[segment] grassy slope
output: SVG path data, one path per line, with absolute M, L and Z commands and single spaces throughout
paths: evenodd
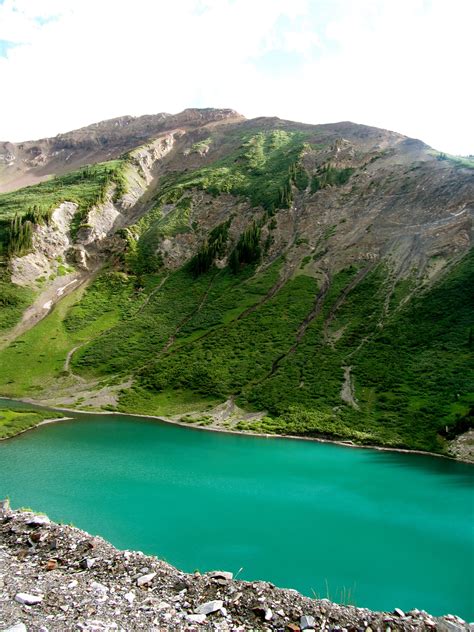
M 328 325 L 331 308 L 358 270 L 347 269 L 334 278 L 320 313 L 310 324 L 295 350 L 288 355 L 300 326 L 313 307 L 318 288 L 314 278 L 299 274 L 268 300 L 264 298 L 278 278 L 279 262 L 256 276 L 249 266 L 238 276 L 214 269 L 196 280 L 184 269 L 170 275 L 155 294 L 159 277 L 148 278 L 148 290 L 136 291 L 132 278 L 114 272 L 98 278 L 80 300 L 77 294 L 66 299 L 45 320 L 0 354 L 0 391 L 12 395 L 33 394 L 60 376 L 68 349 L 92 339 L 73 356 L 73 370 L 87 376 L 138 375 L 134 387 L 122 395 L 119 408 L 123 410 L 159 414 L 176 414 L 203 409 L 233 395 L 245 409 L 266 409 L 270 415 L 262 421 L 242 423 L 243 429 L 345 438 L 363 442 L 435 450 L 443 450 L 439 432 L 462 423 L 473 404 L 473 368 L 469 334 L 474 304 L 465 289 L 473 286 L 473 256 L 468 256 L 442 282 L 390 316 L 381 331 L 378 326 L 385 294 L 383 269 L 375 269 L 349 294 Z M 352 365 L 360 411 L 340 402 L 344 365 Z M 335 341 L 330 335 L 344 327 L 342 335 Z M 239 318 L 251 304 L 255 307 L 247 316 Z M 368 341 L 357 351 L 362 339 Z M 43 340 L 50 340 L 46 351 Z
M 244 408 L 269 410 L 269 416 L 262 421 L 242 424 L 243 429 L 336 437 L 357 441 L 432 450 L 443 450 L 441 434 L 447 426 L 453 428 L 466 418 L 474 401 L 472 351 L 469 340 L 473 303 L 465 289 L 473 285 L 472 256 L 467 256 L 442 283 L 388 317 L 382 330 L 378 327 L 385 297 L 384 270 L 379 267 L 370 273 L 348 296 L 329 322 L 331 308 L 358 270 L 349 268 L 334 278 L 320 314 L 310 324 L 295 350 L 287 355 L 296 339 L 298 328 L 312 309 L 318 289 L 313 278 L 300 274 L 288 282 L 274 297 L 258 304 L 275 282 L 278 264 L 262 275 L 235 278 L 226 271 L 207 273 L 196 282 L 185 270 L 178 272 L 131 322 L 124 321 L 75 355 L 74 370 L 90 374 L 108 374 L 118 370 L 139 375 L 135 386 L 121 397 L 120 409 L 161 414 L 182 413 L 194 404 L 197 410 L 233 395 Z M 360 411 L 341 403 L 340 394 L 345 365 L 352 365 Z M 256 308 L 244 318 L 239 318 L 252 299 Z M 343 334 L 335 341 L 329 335 L 343 328 Z M 127 353 L 128 342 L 120 342 L 127 334 L 133 341 Z M 145 341 L 136 338 L 133 333 L 145 331 Z M 164 345 L 172 333 L 177 334 L 168 348 Z
M 187 190 L 195 188 L 204 190 L 209 193 L 215 195 L 226 193 L 247 197 L 254 206 L 261 206 L 269 211 L 286 206 L 281 194 L 287 185 L 290 170 L 297 162 L 305 147 L 305 137 L 303 133 L 287 132 L 283 130 L 275 130 L 270 132 L 260 132 L 256 134 L 246 134 L 241 137 L 239 147 L 229 155 L 207 167 L 185 174 L 172 175 L 164 182 L 160 200 L 167 202 L 171 202 L 179 198 Z
M 8 329 L 12 327 L 19 321 L 24 310 L 33 302 L 34 296 L 34 292 L 30 289 L 12 285 L 9 281 L 6 275 L 2 276 L 0 266 L 0 332 Z
M 52 419 L 62 417 L 62 414 L 51 412 L 42 412 L 34 410 L 12 410 L 4 408 L 0 408 L 0 440 L 11 437 L 37 425 L 46 419 Z
M 86 292 L 82 302 L 83 288 L 78 290 L 62 300 L 50 314 L 33 328 L 17 339 L 6 348 L 0 352 L 0 390 L 4 395 L 13 396 L 33 395 L 54 384 L 54 380 L 63 374 L 64 363 L 68 352 L 73 348 L 97 336 L 117 323 L 127 312 L 138 305 L 132 285 L 127 278 L 115 273 L 106 273 Z

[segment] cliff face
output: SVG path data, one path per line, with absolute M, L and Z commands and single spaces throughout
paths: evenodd
M 417 609 L 404 614 L 399 608 L 392 612 L 378 612 L 305 597 L 292 590 L 282 590 L 266 582 L 247 582 L 234 580 L 231 573 L 217 571 L 204 574 L 186 574 L 159 560 L 139 552 L 120 551 L 104 540 L 73 527 L 53 523 L 46 516 L 24 511 L 10 511 L 6 502 L 0 512 L 0 624 L 4 630 L 19 632 L 62 632 L 67 629 L 99 632 L 147 630 L 218 630 L 222 631 L 269 630 L 385 631 L 418 631 L 461 632 L 473 628 L 454 615 L 437 618 Z

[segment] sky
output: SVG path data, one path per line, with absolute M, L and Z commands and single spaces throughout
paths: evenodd
M 474 0 L 0 0 L 0 140 L 19 141 L 51 136 L 111 117 L 165 112 L 176 113 L 188 107 L 231 107 L 247 117 L 274 116 L 314 124 L 347 120 L 389 129 L 421 139 L 439 150 L 458 155 L 474 154 L 472 31 L 474 23 Z

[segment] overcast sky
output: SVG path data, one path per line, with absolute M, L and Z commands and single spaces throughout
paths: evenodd
M 473 91 L 473 56 L 474 0 L 0 0 L 0 140 L 17 141 L 49 136 L 105 119 L 127 114 L 136 115 L 161 112 L 177 113 L 187 107 L 231 107 L 248 117 L 266 115 L 313 123 L 349 120 L 394 130 L 421 139 L 438 149 L 454 154 L 474 154 Z

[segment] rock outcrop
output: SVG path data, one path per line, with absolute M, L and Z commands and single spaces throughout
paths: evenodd
M 33 247 L 31 252 L 21 257 L 14 257 L 11 262 L 11 276 L 12 282 L 18 285 L 34 287 L 39 278 L 45 281 L 56 276 L 60 270 L 64 275 L 69 270 L 65 266 L 66 256 L 73 243 L 70 233 L 70 227 L 72 219 L 77 209 L 77 204 L 65 201 L 54 210 L 49 224 L 36 225 L 33 237 Z
M 441 632 L 457 632 L 473 630 L 474 626 L 453 615 L 437 618 L 417 609 L 407 613 L 398 608 L 391 612 L 374 612 L 367 609 L 338 605 L 325 599 L 317 600 L 305 597 L 293 590 L 282 590 L 267 582 L 247 582 L 234 580 L 231 573 L 219 572 L 187 574 L 154 557 L 146 556 L 142 552 L 119 551 L 106 541 L 71 526 L 59 525 L 30 512 L 10 511 L 7 503 L 0 503 L 0 627 L 3 631 L 62 632 L 69 630 L 104 632 L 112 631 L 207 630 L 235 631 L 254 630 L 308 630 L 384 632 L 437 630 Z

